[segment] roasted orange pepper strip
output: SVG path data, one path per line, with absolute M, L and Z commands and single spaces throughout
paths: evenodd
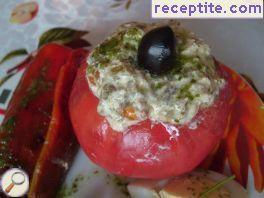
M 239 117 L 240 121 L 240 122 L 247 130 L 247 132 L 251 134 L 260 144 L 264 145 L 264 109 L 262 108 L 264 104 L 259 96 L 249 83 L 246 82 L 241 76 L 231 69 L 223 65 L 221 65 L 222 68 L 229 73 L 232 78 L 234 89 L 238 91 L 236 99 L 235 103 L 236 102 L 240 102 L 240 105 L 239 110 L 240 110 L 239 114 L 235 115 Z
M 228 135 L 226 142 L 227 143 L 226 147 L 228 160 L 231 170 L 235 175 L 238 182 L 242 183 L 241 166 L 239 157 L 237 151 L 236 147 L 236 143 L 239 131 L 239 125 L 237 125 L 232 129 Z
M 66 172 L 69 168 L 76 152 L 79 147 L 72 130 L 68 112 L 68 100 L 74 78 L 78 68 L 86 58 L 87 52 L 83 50 L 74 51 L 69 48 L 55 44 L 49 44 L 41 48 L 30 64 L 26 66 L 27 68 L 10 102 L 5 119 L 1 127 L 0 140 L 0 159 L 1 165 L 0 169 L 2 172 L 6 169 L 12 167 L 20 167 L 28 173 L 31 181 L 30 190 L 28 197 L 55 197 L 57 191 L 64 178 Z
M 243 114 L 241 116 L 241 122 L 248 132 L 256 140 L 261 144 L 264 145 L 264 109 L 260 108 L 264 105 L 260 98 L 249 86 L 250 85 L 246 85 L 241 91 L 240 94 L 240 98 L 242 105 L 243 110 Z
M 74 51 L 66 65 L 61 68 L 55 89 L 54 103 L 51 118 L 51 120 L 45 141 L 39 157 L 34 171 L 30 190 L 29 197 L 54 197 L 62 182 L 64 177 L 72 162 L 78 148 L 79 147 L 74 135 L 69 116 L 67 105 L 72 85 L 78 68 L 86 60 L 87 52 L 84 50 L 80 49 Z

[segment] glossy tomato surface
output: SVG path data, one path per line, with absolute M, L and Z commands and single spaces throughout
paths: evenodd
M 229 103 L 232 92 L 228 81 L 222 90 L 212 106 L 200 110 L 193 120 L 194 122 L 181 126 L 166 125 L 158 123 L 154 124 L 147 120 L 130 127 L 125 132 L 117 132 L 112 129 L 106 119 L 97 113 L 98 100 L 89 89 L 85 76 L 86 65 L 79 69 L 70 98 L 69 107 L 71 119 L 76 135 L 83 149 L 91 160 L 111 172 L 120 175 L 141 178 L 163 178 L 182 174 L 192 170 L 204 159 L 217 143 L 223 135 L 228 121 L 228 116 L 230 109 Z M 219 73 L 228 80 L 228 75 L 219 69 Z

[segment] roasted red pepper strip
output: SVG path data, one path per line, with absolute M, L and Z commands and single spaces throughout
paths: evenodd
M 227 154 L 229 163 L 232 173 L 234 173 L 238 182 L 242 183 L 241 166 L 239 158 L 236 147 L 236 143 L 239 131 L 239 125 L 236 125 L 229 133 L 226 141 L 227 145 L 226 146 Z
M 246 188 L 247 186 L 249 162 L 249 149 L 247 139 L 247 135 L 241 126 L 240 125 L 240 129 L 237 137 L 236 146 L 237 151 L 240 162 L 241 169 L 240 167 L 240 169 L 242 181 L 241 184 Z
M 29 194 L 29 197 L 54 197 L 57 190 L 59 189 L 60 185 L 64 178 L 65 173 L 68 169 L 76 153 L 79 146 L 72 131 L 72 128 L 70 120 L 67 106 L 70 93 L 73 82 L 79 66 L 84 63 L 84 59 L 85 61 L 88 53 L 84 50 L 80 49 L 74 51 L 66 65 L 63 66 L 59 74 L 55 89 L 54 103 L 53 108 L 51 120 L 47 134 L 46 139 L 44 144 L 34 172 L 31 187 Z
M 31 177 L 36 162 L 43 144 L 50 120 L 51 112 L 53 107 L 54 97 L 54 90 L 55 86 L 61 66 L 65 64 L 71 52 L 72 51 L 68 48 L 54 44 L 49 44 L 42 48 L 38 53 L 34 59 L 28 66 L 9 104 L 4 121 L 1 127 L 0 139 L 1 141 L 1 147 L 0 151 L 1 155 L 1 170 L 14 166 L 21 166 Z
M 209 168 L 212 164 L 213 161 L 215 157 L 217 152 L 218 152 L 220 144 L 221 143 L 217 143 L 217 144 L 213 150 L 211 152 L 206 158 L 206 159 L 202 161 L 202 162 L 199 166 L 199 168 L 205 169 L 209 169 Z
M 219 162 L 217 163 L 212 163 L 210 167 L 209 165 L 209 169 L 217 172 L 223 172 L 224 170 L 226 159 L 226 149 L 225 151 L 226 146 L 224 141 L 222 141 L 219 146 L 217 151 L 216 152 L 214 157 L 214 161 Z
M 5 119 L 1 127 L 0 140 L 0 153 L 1 171 L 11 167 L 21 167 L 28 173 L 30 178 L 33 182 L 31 184 L 29 197 L 54 197 L 63 179 L 64 175 L 70 164 L 78 148 L 78 144 L 72 132 L 72 128 L 69 119 L 67 104 L 70 90 L 78 67 L 88 54 L 83 50 L 77 50 L 73 52 L 71 49 L 55 44 L 49 44 L 40 49 L 33 61 L 29 64 L 10 102 Z

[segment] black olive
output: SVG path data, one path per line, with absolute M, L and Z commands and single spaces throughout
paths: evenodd
M 150 73 L 155 74 L 161 74 L 167 72 L 172 69 L 175 64 L 176 60 L 176 47 L 177 41 L 175 37 L 172 29 L 168 26 L 163 26 L 165 27 L 160 27 L 152 30 L 144 35 L 139 46 L 138 51 L 137 57 L 138 65 L 149 71 Z

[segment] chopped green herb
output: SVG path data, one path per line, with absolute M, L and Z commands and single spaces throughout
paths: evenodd
M 99 46 L 101 47 L 98 48 L 98 52 L 101 54 L 103 54 L 107 56 L 108 54 L 108 56 L 118 52 L 119 48 L 118 47 L 120 43 L 120 40 L 117 38 L 113 38 L 109 40 L 108 40 Z
M 155 83 L 154 88 L 156 90 L 160 89 L 166 84 L 161 82 L 160 82 L 156 84 Z
M 140 42 L 142 38 L 144 33 L 141 29 L 137 28 L 131 28 L 124 34 L 123 39 L 123 43 L 128 46 L 133 50 L 137 50 Z
M 14 167 L 15 164 L 17 164 L 17 159 L 13 158 L 13 157 L 6 147 L 1 147 L 0 150 L 0 169 L 5 168 L 9 167 L 8 168 Z
M 192 84 L 197 82 L 196 81 L 195 79 L 194 79 L 192 79 L 190 83 Z
M 122 71 L 124 68 L 123 66 L 119 66 L 112 68 L 111 71 L 113 74 L 116 74 Z
M 196 94 L 194 95 L 189 91 L 191 90 L 189 90 L 192 85 L 193 84 L 197 82 L 195 81 L 197 80 L 193 79 L 190 81 L 191 82 L 182 87 L 179 91 L 179 95 L 177 97 L 178 99 L 187 98 L 190 100 L 194 100 L 195 98 L 200 96 L 200 94 Z
M 9 118 L 5 123 L 1 125 L 0 130 L 1 134 L 4 130 L 5 131 L 9 133 L 10 133 L 14 130 L 15 124 L 15 117 L 13 116 Z
M 110 38 L 109 38 L 100 45 L 96 47 L 93 53 L 91 54 L 90 59 L 91 65 L 94 66 L 104 67 L 110 62 L 113 60 L 127 61 L 131 62 L 135 62 L 135 59 L 137 51 L 140 41 L 144 34 L 144 33 L 141 29 L 137 28 L 131 28 L 127 30 L 116 33 L 118 34 L 114 36 Z
M 178 123 L 181 121 L 178 119 L 174 119 L 175 122 Z
M 180 74 L 177 80 L 179 80 L 179 81 L 183 79 L 183 76 L 181 75 Z
M 199 198 L 205 198 L 211 193 L 217 190 L 222 187 L 227 183 L 234 179 L 236 177 L 233 175 L 231 176 L 226 178 L 217 183 L 205 191 L 200 194 Z
M 90 74 L 92 74 L 94 72 L 94 68 L 90 66 L 87 68 L 87 73 Z
M 34 79 L 28 88 L 27 91 L 26 95 L 22 98 L 21 103 L 21 107 L 26 108 L 31 100 L 32 100 L 38 95 L 39 91 L 43 90 L 47 90 L 51 87 L 53 83 L 51 82 L 47 82 L 44 77 L 45 77 L 47 69 L 47 67 L 43 67 L 40 74 L 38 78 Z
M 58 193 L 57 198 L 62 198 L 71 197 L 77 192 L 81 182 L 85 179 L 83 175 L 79 174 L 81 175 L 78 175 L 74 178 L 72 182 L 69 186 L 67 185 L 66 184 L 62 186 Z
M 173 68 L 171 69 L 170 74 L 173 75 L 180 73 L 182 69 L 183 63 L 179 57 L 175 60 L 175 64 Z
M 183 69 L 183 65 L 184 65 L 188 62 L 192 63 L 194 66 L 195 68 L 196 66 L 196 64 L 200 62 L 198 61 L 194 58 L 192 57 L 188 57 L 180 54 L 177 57 L 176 61 L 175 59 L 175 65 L 173 69 L 171 70 L 171 74 L 173 75 L 177 74 L 181 74 L 184 73 Z
M 127 189 L 128 182 L 126 182 L 122 181 L 119 177 L 115 176 L 114 176 L 113 180 L 117 187 L 118 185 L 121 189 L 121 191 L 124 195 L 129 196 L 129 193 Z
M 187 84 L 180 89 L 179 91 L 179 95 L 176 97 L 179 99 L 183 98 L 187 98 L 191 100 L 195 99 L 194 98 L 194 96 L 190 93 L 189 88 L 190 88 L 192 84 L 190 83 L 188 84 Z
M 0 168 L 2 168 L 6 166 L 6 165 L 5 161 L 0 158 Z
M 185 55 L 180 55 L 180 57 L 179 58 L 182 63 L 191 62 L 195 62 L 194 58 L 193 57 L 183 56 Z
M 11 137 L 11 133 L 12 133 L 15 127 L 16 123 L 16 121 L 15 116 L 13 116 L 11 117 L 1 125 L 0 129 L 0 133 L 4 133 L 1 138 L 0 147 L 0 168 L 4 168 L 8 166 L 12 166 L 16 161 L 12 156 L 8 149 L 8 143 Z

